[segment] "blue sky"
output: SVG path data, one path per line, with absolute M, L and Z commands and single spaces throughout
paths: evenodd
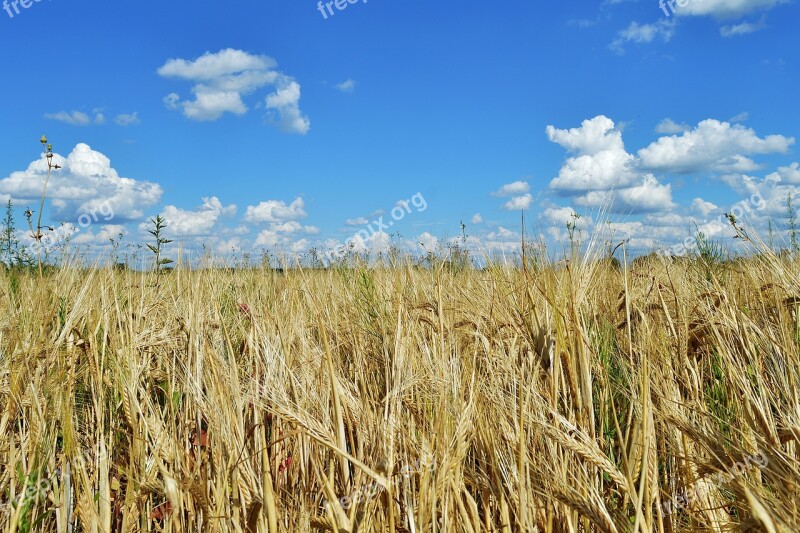
M 63 0 L 25 1 L 0 11 L 3 82 L 0 87 L 0 200 L 12 199 L 20 210 L 37 207 L 44 171 L 37 139 L 46 132 L 63 167 L 52 180 L 44 216 L 54 227 L 65 221 L 74 244 L 102 251 L 111 235 L 125 234 L 124 242 L 142 242 L 147 219 L 162 213 L 171 225 L 168 232 L 187 248 L 231 251 L 334 249 L 360 231 L 356 244 L 380 252 L 391 239 L 377 229 L 381 215 L 396 244 L 417 252 L 446 244 L 461 235 L 461 220 L 476 253 L 510 251 L 519 246 L 520 210 L 525 209 L 530 231 L 539 232 L 553 248 L 562 246 L 572 211 L 581 215 L 580 229 L 645 250 L 678 244 L 694 232 L 694 221 L 708 234 L 723 239 L 729 232 L 718 218 L 738 204 L 753 227 L 784 223 L 786 195 L 800 199 L 800 172 L 795 138 L 799 135 L 798 3 L 775 0 L 684 0 L 660 7 L 658 0 L 553 3 L 362 0 L 328 11 L 313 0 L 127 3 Z

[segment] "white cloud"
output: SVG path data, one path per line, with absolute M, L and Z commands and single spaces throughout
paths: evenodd
M 587 207 L 605 208 L 612 212 L 629 214 L 642 213 L 658 211 L 667 211 L 675 207 L 671 194 L 671 185 L 660 184 L 653 174 L 648 174 L 642 177 L 641 182 L 634 186 L 604 191 L 591 191 L 584 195 L 575 198 L 575 204 Z
M 491 239 L 516 239 L 520 236 L 518 234 L 502 226 L 499 226 L 496 232 L 490 232 L 486 235 Z
M 613 120 L 601 115 L 590 119 L 584 120 L 579 128 L 572 128 L 568 130 L 558 129 L 551 125 L 547 125 L 546 132 L 550 141 L 558 144 L 573 153 L 593 155 L 607 150 L 624 150 L 621 132 L 615 126 Z
M 292 81 L 287 84 L 277 89 L 275 93 L 266 97 L 266 108 L 272 111 L 270 121 L 275 124 L 283 131 L 291 133 L 306 134 L 310 128 L 310 122 L 308 118 L 302 115 L 299 106 L 301 91 L 300 85 L 296 81 Z
M 674 34 L 675 30 L 675 25 L 672 19 L 664 19 L 652 24 L 640 24 L 634 20 L 627 28 L 619 31 L 616 37 L 608 47 L 620 55 L 624 53 L 624 47 L 627 43 L 644 44 L 650 43 L 657 39 L 659 39 L 666 43 L 670 41 Z
M 603 117 L 596 117 L 569 131 L 547 128 L 550 140 L 562 144 L 572 155 L 549 187 L 563 196 L 570 196 L 572 205 L 596 209 L 603 213 L 620 213 L 644 216 L 636 220 L 594 227 L 594 237 L 602 239 L 606 233 L 630 238 L 629 247 L 640 251 L 653 250 L 680 243 L 695 234 L 694 222 L 709 236 L 731 238 L 732 232 L 722 213 L 731 212 L 750 229 L 764 236 L 770 216 L 774 220 L 785 219 L 787 198 L 791 197 L 800 206 L 800 162 L 782 166 L 764 178 L 753 177 L 750 173 L 762 166 L 750 157 L 757 155 L 788 152 L 795 139 L 778 135 L 760 136 L 745 126 L 709 119 L 692 128 L 685 128 L 671 121 L 662 123 L 661 131 L 675 130 L 678 134 L 659 138 L 634 156 L 626 153 L 619 133 L 613 122 Z M 671 184 L 663 183 L 646 169 L 674 172 L 698 172 L 727 184 L 741 196 L 723 207 L 699 197 L 679 206 L 673 201 Z M 598 163 L 598 154 L 610 151 L 624 156 L 625 166 L 619 166 L 630 178 L 624 183 L 598 179 L 598 174 L 587 171 L 583 180 L 576 179 L 582 157 L 589 163 Z M 556 241 L 567 238 L 564 227 L 574 208 L 570 207 L 548 207 L 540 215 L 545 234 Z M 746 120 L 746 115 L 739 115 L 735 120 Z
M 788 166 L 779 167 L 777 171 L 769 175 L 766 179 L 778 183 L 800 185 L 800 163 L 795 162 Z
M 310 247 L 310 243 L 308 239 L 302 238 L 296 240 L 285 234 L 268 229 L 260 231 L 254 243 L 254 247 L 270 248 L 280 250 L 285 252 L 300 253 L 307 251 Z
M 179 108 L 180 100 L 180 96 L 176 93 L 171 93 L 164 97 L 163 101 L 165 106 L 169 109 L 175 110 Z
M 278 64 L 272 59 L 265 56 L 254 56 L 243 51 L 228 48 L 217 53 L 207 52 L 202 56 L 193 61 L 189 61 L 182 59 L 170 59 L 157 72 L 163 77 L 176 77 L 194 81 L 206 81 L 240 87 L 247 85 L 253 85 L 252 80 L 268 74 Z
M 607 222 L 598 228 L 604 235 L 613 236 L 614 240 L 642 238 L 640 237 L 646 234 L 648 229 L 646 225 L 639 221 L 634 221 L 630 222 Z
M 753 33 L 762 29 L 766 28 L 766 17 L 762 16 L 757 22 L 743 22 L 732 25 L 727 25 L 720 27 L 720 34 L 724 37 L 738 36 Z
M 745 111 L 740 113 L 729 119 L 729 122 L 734 123 L 746 122 L 749 118 L 749 113 Z
M 116 224 L 110 225 L 102 225 L 96 236 L 97 241 L 102 242 L 108 242 L 110 239 L 119 240 L 121 234 L 123 237 L 129 234 L 128 230 L 125 226 Z
M 187 118 L 200 121 L 214 121 L 226 113 L 242 115 L 249 111 L 242 97 L 265 87 L 274 87 L 274 92 L 266 96 L 265 100 L 270 122 L 287 132 L 306 134 L 310 127 L 310 122 L 299 109 L 300 86 L 293 78 L 276 70 L 277 64 L 271 57 L 254 55 L 236 49 L 226 49 L 215 53 L 207 52 L 196 60 L 171 59 L 158 69 L 159 76 L 181 79 L 192 82 L 193 100 L 182 100 L 177 93 L 171 93 L 164 98 L 165 105 L 172 109 L 181 109 Z
M 78 111 L 67 112 L 65 111 L 54 113 L 47 113 L 43 116 L 47 119 L 59 121 L 72 125 L 83 126 L 88 125 L 93 121 L 86 113 Z
M 700 198 L 695 198 L 692 203 L 691 207 L 692 211 L 697 213 L 704 217 L 706 217 L 711 213 L 719 209 L 718 206 L 710 202 L 708 202 Z
M 477 213 L 472 216 L 471 220 L 472 224 L 480 224 L 483 222 L 483 218 L 481 214 Z
M 66 111 L 62 111 L 55 113 L 48 113 L 44 114 L 44 118 L 51 120 L 54 120 L 77 126 L 86 126 L 92 124 L 101 125 L 105 123 L 105 115 L 97 109 L 92 112 L 93 116 L 83 112 L 77 111 L 68 112 Z
M 593 222 L 591 217 L 582 216 L 576 217 L 577 213 L 570 207 L 549 207 L 542 212 L 541 219 L 549 224 L 563 229 L 569 223 L 575 223 L 578 228 L 583 229 L 587 229 Z
M 510 211 L 525 210 L 529 208 L 532 201 L 532 195 L 529 193 L 523 195 L 514 197 L 503 205 L 503 209 Z
M 438 238 L 427 232 L 424 232 L 418 236 L 417 241 L 426 251 L 431 252 L 436 251 L 439 243 Z
M 363 226 L 368 224 L 369 220 L 366 218 L 362 217 L 358 217 L 358 218 L 346 220 L 345 224 L 352 227 L 355 226 Z
M 648 224 L 662 226 L 662 227 L 671 226 L 679 226 L 684 225 L 688 222 L 684 215 L 676 213 L 653 213 L 644 217 L 644 219 Z
M 742 156 L 754 154 L 785 153 L 794 142 L 794 138 L 777 135 L 771 135 L 760 139 L 753 130 L 737 124 L 733 125 L 713 119 L 708 119 L 699 123 L 697 127 L 680 135 L 662 137 L 645 148 L 639 150 L 638 154 L 644 167 L 670 172 L 685 173 L 724 169 L 729 166 L 744 163 L 747 168 L 749 160 L 745 161 Z
M 342 92 L 348 93 L 352 93 L 355 89 L 357 84 L 354 80 L 350 79 L 335 85 L 334 87 L 338 90 Z
M 312 226 L 303 226 L 297 221 L 292 220 L 281 223 L 274 223 L 270 225 L 270 230 L 279 233 L 283 233 L 290 234 L 303 232 L 307 234 L 319 234 L 319 228 Z
M 567 159 L 556 178 L 551 181 L 549 187 L 564 194 L 572 194 L 589 190 L 608 190 L 616 186 L 623 186 L 631 184 L 637 179 L 637 173 L 633 167 L 634 156 L 626 152 L 621 134 L 611 119 L 601 115 L 589 120 L 584 120 L 580 128 L 574 128 L 567 130 L 558 129 L 549 125 L 546 130 L 549 139 L 576 155 Z
M 109 158 L 85 144 L 78 144 L 66 158 L 54 153 L 53 163 L 63 167 L 53 173 L 46 193 L 52 209 L 51 216 L 57 219 L 76 219 L 79 215 L 90 212 L 101 213 L 113 210 L 115 220 L 137 219 L 144 216 L 144 210 L 158 202 L 163 192 L 159 184 L 122 177 L 111 166 Z M 33 202 L 40 198 L 47 171 L 47 162 L 41 157 L 30 164 L 26 170 L 14 172 L 0 181 L 0 193 L 10 195 L 16 203 Z
M 247 206 L 244 219 L 248 222 L 263 223 L 279 223 L 306 218 L 307 214 L 304 209 L 305 204 L 302 198 L 298 197 L 289 205 L 282 201 L 274 200 L 270 200 L 259 203 L 257 206 Z
M 134 112 L 129 114 L 120 114 L 116 116 L 115 120 L 116 124 L 123 126 L 127 126 L 139 124 L 140 120 L 138 116 L 138 112 Z
M 690 16 L 712 16 L 720 19 L 740 17 L 749 13 L 762 10 L 768 10 L 782 4 L 788 3 L 788 0 L 688 0 L 685 6 L 676 6 L 675 12 L 679 15 Z
M 199 87 L 194 90 L 196 100 L 183 102 L 184 115 L 188 118 L 199 121 L 213 121 L 219 119 L 223 114 L 227 112 L 238 115 L 243 115 L 247 112 L 247 108 L 241 98 L 241 94 L 235 91 L 220 91 L 203 87 Z
M 762 168 L 756 162 L 749 158 L 738 154 L 720 160 L 714 165 L 713 169 L 723 172 L 751 172 Z
M 225 216 L 233 216 L 237 209 L 235 205 L 224 207 L 217 196 L 203 199 L 203 203 L 196 211 L 187 211 L 172 205 L 166 206 L 161 214 L 167 221 L 169 234 L 179 236 L 200 236 L 209 235 L 215 226 L 219 218 Z M 143 223 L 141 227 L 149 227 L 150 223 Z
M 503 185 L 500 189 L 492 193 L 492 196 L 501 197 L 505 197 L 524 194 L 530 191 L 530 187 L 528 183 L 524 181 L 516 181 L 511 183 Z
M 670 118 L 666 118 L 657 125 L 655 129 L 656 133 L 665 134 L 673 134 L 682 133 L 691 129 L 690 125 L 683 123 L 677 123 Z

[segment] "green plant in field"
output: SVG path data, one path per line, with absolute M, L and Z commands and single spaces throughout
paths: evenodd
M 0 223 L 0 262 L 5 264 L 10 267 L 21 267 L 31 265 L 31 259 L 25 247 L 21 246 L 16 231 L 16 227 L 13 215 L 13 205 L 10 198 L 7 203 L 5 216 Z
M 451 272 L 459 272 L 471 269 L 472 263 L 469 250 L 465 246 L 454 243 L 448 244 L 447 256 L 443 263 L 446 268 Z
M 173 260 L 161 256 L 165 245 L 171 243 L 172 241 L 164 237 L 164 231 L 167 226 L 165 219 L 160 214 L 156 218 L 150 219 L 154 227 L 148 231 L 155 239 L 155 244 L 147 244 L 147 246 L 151 252 L 155 255 L 154 271 L 159 275 L 165 266 L 174 262 Z
M 31 224 L 31 213 L 30 209 L 26 214 L 31 231 L 32 237 L 37 241 L 37 261 L 40 278 L 43 275 L 41 251 L 42 247 L 41 239 L 45 236 L 42 232 L 42 217 L 47 189 L 51 176 L 53 170 L 59 170 L 61 166 L 53 163 L 54 154 L 52 144 L 48 144 L 48 138 L 44 135 L 39 139 L 45 150 L 44 156 L 47 163 L 47 173 L 42 192 L 42 194 L 35 233 Z
M 787 198 L 787 215 L 789 227 L 790 247 L 793 254 L 800 252 L 800 244 L 798 244 L 797 233 L 797 227 L 796 210 L 793 204 L 792 195 L 788 193 Z
M 725 253 L 721 244 L 716 241 L 710 240 L 695 224 L 696 230 L 695 240 L 697 245 L 696 252 L 699 264 L 703 268 L 706 280 L 709 281 L 720 271 L 723 265 L 725 257 Z
M 121 231 L 117 236 L 117 238 L 111 237 L 109 240 L 111 244 L 113 252 L 113 263 L 115 268 L 124 268 L 125 266 L 124 264 L 120 265 L 119 260 L 119 248 L 121 244 L 124 237 L 124 235 Z
M 11 266 L 13 251 L 18 245 L 18 241 L 15 236 L 16 232 L 13 217 L 13 208 L 11 200 L 9 198 L 6 209 L 6 215 L 2 222 L 2 228 L 0 231 L 0 260 Z
M 568 221 L 566 225 L 569 237 L 570 247 L 570 253 L 572 258 L 575 258 L 580 247 L 580 229 L 578 226 L 578 221 L 582 218 L 580 214 L 573 212 L 571 216 L 572 221 Z

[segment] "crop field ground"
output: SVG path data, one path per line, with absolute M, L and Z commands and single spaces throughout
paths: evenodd
M 582 532 L 587 531 L 800 531 L 800 267 L 784 256 L 765 254 L 713 264 L 700 258 L 673 260 L 654 255 L 620 264 L 588 257 L 512 268 L 459 269 L 444 262 L 424 269 L 406 265 L 320 269 L 176 269 L 171 274 L 66 266 L 40 273 L 0 269 L 0 529 L 11 532 L 200 531 Z

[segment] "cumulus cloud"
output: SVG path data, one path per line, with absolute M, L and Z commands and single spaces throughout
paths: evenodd
M 643 166 L 650 169 L 680 173 L 691 173 L 710 169 L 717 170 L 730 170 L 731 165 L 742 170 L 752 167 L 750 160 L 744 160 L 746 156 L 756 154 L 785 153 L 794 142 L 794 138 L 777 135 L 770 135 L 760 139 L 752 129 L 737 124 L 733 125 L 713 119 L 708 119 L 699 123 L 695 129 L 676 135 L 662 137 L 645 148 L 639 150 L 638 154 Z
M 529 208 L 532 202 L 532 195 L 529 193 L 523 195 L 514 197 L 503 205 L 504 210 L 512 211 L 525 210 Z
M 550 141 L 558 144 L 573 153 L 595 154 L 609 150 L 625 150 L 621 132 L 615 126 L 613 120 L 601 115 L 590 119 L 584 120 L 580 127 L 566 130 L 556 128 L 550 124 L 546 128 L 546 132 Z
M 795 162 L 788 166 L 779 167 L 777 171 L 769 175 L 766 179 L 778 183 L 800 185 L 800 163 Z
M 598 209 L 602 212 L 642 215 L 641 220 L 596 225 L 594 238 L 629 238 L 629 248 L 643 251 L 667 248 L 675 253 L 684 253 L 688 250 L 681 244 L 694 235 L 698 228 L 710 237 L 728 239 L 734 235 L 723 213 L 732 213 L 756 233 L 765 234 L 770 220 L 785 220 L 789 197 L 800 206 L 800 163 L 795 162 L 778 168 L 763 178 L 753 174 L 763 166 L 753 159 L 758 155 L 787 153 L 794 142 L 794 138 L 777 135 L 760 136 L 745 126 L 709 119 L 691 128 L 669 121 L 663 121 L 658 130 L 675 133 L 661 137 L 632 155 L 625 152 L 622 137 L 612 121 L 603 117 L 595 117 L 576 128 L 564 130 L 548 127 L 548 137 L 565 148 L 570 155 L 557 177 L 551 181 L 550 188 L 563 196 L 569 196 L 572 206 L 547 208 L 539 217 L 547 235 L 556 240 L 565 239 L 564 225 L 575 206 Z M 673 200 L 671 184 L 660 182 L 655 173 L 693 173 L 723 182 L 737 193 L 738 199 L 719 205 L 702 198 L 696 198 L 678 206 Z M 621 167 L 630 178 L 623 182 L 602 179 L 603 173 L 578 174 L 580 157 L 590 157 L 589 162 L 596 163 L 598 154 L 608 151 L 619 154 L 625 164 Z M 728 240 L 725 245 L 735 246 L 734 241 Z M 743 115 L 736 120 L 746 120 Z
M 117 240 L 124 236 L 128 235 L 129 231 L 125 226 L 116 224 L 110 224 L 108 225 L 102 225 L 96 236 L 96 239 L 101 242 L 107 242 L 111 239 Z
M 695 198 L 692 203 L 691 210 L 705 217 L 711 213 L 719 209 L 718 206 L 710 202 L 708 202 L 700 198 Z
M 642 177 L 641 182 L 630 187 L 603 191 L 591 191 L 586 194 L 575 198 L 575 203 L 580 206 L 602 208 L 607 209 L 611 212 L 633 214 L 673 209 L 676 204 L 672 201 L 671 184 L 661 184 L 651 173 Z
M 270 223 L 267 228 L 259 232 L 255 242 L 256 247 L 263 247 L 272 248 L 299 253 L 307 250 L 310 246 L 310 241 L 304 237 L 298 237 L 301 235 L 315 235 L 319 234 L 319 228 L 312 226 L 302 226 L 298 221 L 290 220 L 292 221 Z
M 472 216 L 471 220 L 472 224 L 479 224 L 483 222 L 483 218 L 481 214 L 477 213 Z
M 370 222 L 367 218 L 363 217 L 358 217 L 354 219 L 350 219 L 346 220 L 345 224 L 352 227 L 355 226 L 361 226 L 366 225 Z
M 277 89 L 275 93 L 266 97 L 266 106 L 268 110 L 268 117 L 270 122 L 274 124 L 283 131 L 290 133 L 306 134 L 310 128 L 310 122 L 308 118 L 302 115 L 299 106 L 299 102 L 301 95 L 301 89 L 299 84 L 294 81 L 290 81 L 285 85 Z
M 530 191 L 530 187 L 528 183 L 524 181 L 516 181 L 511 183 L 503 185 L 500 189 L 492 193 L 493 196 L 500 197 L 505 197 L 524 194 Z
M 302 198 L 298 197 L 290 204 L 277 200 L 270 200 L 262 202 L 255 206 L 247 206 L 244 219 L 248 222 L 261 223 L 281 223 L 293 220 L 299 220 L 307 217 L 307 213 L 304 209 L 305 205 Z
M 418 236 L 417 241 L 426 251 L 431 252 L 436 251 L 439 243 L 438 238 L 434 236 L 428 232 L 424 232 Z
M 611 119 L 601 115 L 591 119 L 583 121 L 581 127 L 567 130 L 558 129 L 551 125 L 545 128 L 549 139 L 565 148 L 574 155 L 567 159 L 556 178 L 551 181 L 550 188 L 564 194 L 573 194 L 589 190 L 608 190 L 616 186 L 623 186 L 633 183 L 638 176 L 633 168 L 634 156 L 626 152 L 621 134 Z
M 581 216 L 577 216 L 577 213 L 570 207 L 548 207 L 541 213 L 540 218 L 543 222 L 560 228 L 565 227 L 569 223 L 574 223 L 579 229 L 587 229 L 593 222 L 591 217 Z
M 574 203 L 579 206 L 606 208 L 614 212 L 625 213 L 636 213 L 671 209 L 674 205 L 671 196 L 671 186 L 661 184 L 653 174 L 642 174 L 635 156 L 626 151 L 621 132 L 610 118 L 601 115 L 583 122 L 579 128 L 559 129 L 551 125 L 546 130 L 549 139 L 565 148 L 572 156 L 567 159 L 556 178 L 549 183 L 549 188 L 564 196 L 575 196 Z
M 179 236 L 198 236 L 209 235 L 220 218 L 232 216 L 236 213 L 237 205 L 224 206 L 216 196 L 202 199 L 203 203 L 199 208 L 193 211 L 185 210 L 172 205 L 167 205 L 161 214 L 166 219 L 170 233 Z M 144 223 L 143 226 L 149 227 L 150 223 Z
M 200 121 L 215 121 L 226 113 L 242 115 L 249 110 L 242 97 L 269 86 L 275 90 L 264 98 L 270 121 L 284 131 L 301 134 L 307 133 L 310 127 L 310 120 L 303 115 L 299 107 L 300 85 L 291 77 L 278 71 L 275 60 L 267 56 L 250 54 L 241 50 L 225 49 L 215 53 L 207 52 L 195 60 L 171 59 L 157 70 L 162 77 L 179 79 L 194 83 L 191 90 L 195 98 L 182 100 L 178 93 L 171 93 L 164 98 L 165 105 L 172 109 L 180 109 L 187 118 Z
M 53 173 L 47 189 L 53 218 L 74 220 L 82 214 L 90 212 L 103 212 L 110 208 L 113 212 L 115 221 L 138 219 L 144 216 L 144 210 L 158 202 L 163 192 L 159 184 L 122 177 L 111 165 L 110 158 L 82 143 L 77 145 L 66 158 L 54 153 L 53 163 L 63 167 Z M 13 172 L 7 177 L 0 180 L 0 194 L 8 195 L 17 203 L 30 203 L 40 198 L 47 173 L 47 162 L 42 158 L 31 163 L 26 170 Z

